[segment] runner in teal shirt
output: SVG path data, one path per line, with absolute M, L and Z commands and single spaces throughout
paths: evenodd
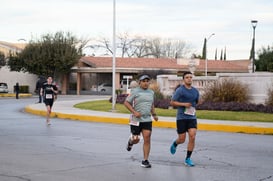
M 152 121 L 151 116 L 151 109 L 153 105 L 154 99 L 154 93 L 152 90 L 148 89 L 144 89 L 140 87 L 136 87 L 138 88 L 133 89 L 130 96 L 127 97 L 126 101 L 133 105 L 135 111 L 139 112 L 141 115 L 141 117 L 135 117 L 133 114 L 132 117 L 135 120 L 133 121 L 144 122 L 150 122 Z
M 144 159 L 141 163 L 141 167 L 148 168 L 152 167 L 148 159 L 150 151 L 152 127 L 152 120 L 151 115 L 155 121 L 159 120 L 155 112 L 154 105 L 154 92 L 148 88 L 150 83 L 150 77 L 147 75 L 142 75 L 139 79 L 139 87 L 133 89 L 131 93 L 127 98 L 124 103 L 125 107 L 131 112 L 129 124 L 131 129 L 131 135 L 128 141 L 127 146 L 127 151 L 131 151 L 133 144 L 137 144 L 140 139 L 140 134 L 142 134 L 144 142 L 143 145 Z

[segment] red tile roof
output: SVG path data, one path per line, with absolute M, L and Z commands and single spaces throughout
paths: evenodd
M 167 59 L 145 58 L 123 58 L 117 57 L 116 60 L 116 67 L 119 68 L 125 68 L 132 69 L 130 68 L 155 69 L 168 69 L 179 70 L 183 71 L 188 70 L 188 65 L 181 65 L 177 64 L 177 60 L 175 59 Z M 247 67 L 250 61 L 249 60 L 233 61 L 208 60 L 208 72 L 248 72 L 248 71 Z M 81 62 L 91 67 L 96 68 L 108 68 L 112 67 L 112 57 L 89 57 L 85 56 L 80 59 L 80 63 Z M 204 71 L 205 67 L 205 60 L 200 60 L 199 64 L 196 68 L 196 71 Z
M 164 68 L 171 69 L 188 68 L 187 67 L 186 65 L 177 65 L 176 60 L 174 59 L 165 59 L 147 58 L 116 58 L 116 67 L 123 68 L 156 68 L 160 69 Z M 112 57 L 82 57 L 80 61 L 92 66 L 97 67 L 112 67 Z
M 208 71 L 211 72 L 248 72 L 248 63 L 246 64 L 242 64 L 240 61 L 240 63 L 235 60 L 234 61 L 230 61 L 212 60 L 208 60 Z M 203 69 L 205 66 L 205 61 L 200 61 L 200 65 L 197 68 L 197 70 Z M 249 62 L 249 60 L 246 60 L 246 62 Z

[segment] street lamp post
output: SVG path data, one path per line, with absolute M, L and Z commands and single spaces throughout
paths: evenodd
M 116 100 L 115 87 L 116 81 L 115 83 L 116 79 L 116 74 L 115 76 L 116 72 L 116 2 L 117 1 L 113 0 L 113 51 L 112 68 L 112 109 L 113 113 L 115 110 Z
M 208 65 L 207 51 L 207 45 L 210 38 L 214 35 L 216 34 L 214 33 L 213 33 L 207 38 L 206 39 L 206 55 L 205 59 L 206 57 L 205 62 L 205 75 L 207 78 L 208 67 L 207 63 Z
M 255 29 L 257 25 L 258 21 L 256 20 L 251 20 L 251 22 L 253 29 L 253 34 L 252 45 L 252 50 L 251 48 L 252 52 L 251 50 L 252 65 L 252 73 L 256 72 L 255 71 Z

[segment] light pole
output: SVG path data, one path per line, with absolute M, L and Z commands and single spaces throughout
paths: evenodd
M 208 64 L 207 51 L 207 44 L 210 38 L 214 35 L 216 34 L 214 33 L 213 33 L 207 38 L 206 39 L 206 55 L 205 59 L 206 57 L 205 62 L 205 75 L 207 78 L 208 67 L 207 62 Z
M 117 1 L 113 0 L 113 50 L 112 67 L 112 110 L 114 113 L 115 109 L 116 99 L 115 90 L 115 86 L 116 80 L 115 76 L 116 72 L 116 2 Z
M 251 51 L 252 65 L 252 73 L 256 72 L 255 71 L 255 29 L 257 25 L 258 21 L 256 20 L 251 20 L 251 23 L 253 28 L 253 32 L 252 47 Z

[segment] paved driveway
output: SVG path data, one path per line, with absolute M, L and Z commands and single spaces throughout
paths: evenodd
M 180 146 L 174 156 L 169 154 L 169 146 L 176 134 L 174 129 L 160 128 L 154 128 L 152 138 L 152 148 L 150 158 L 152 165 L 152 169 L 147 169 L 140 167 L 140 162 L 142 158 L 142 148 L 141 144 L 135 146 L 131 152 L 125 151 L 125 147 L 129 134 L 129 130 L 127 125 L 123 125 L 76 121 L 56 118 L 52 120 L 52 125 L 48 127 L 45 123 L 45 118 L 40 116 L 30 114 L 23 112 L 25 106 L 37 101 L 36 98 L 28 98 L 16 100 L 9 98 L 0 98 L 1 111 L 0 124 L 0 181 L 88 181 L 92 180 L 105 181 L 137 181 L 141 180 L 150 181 L 170 181 L 174 180 L 201 181 L 268 181 L 273 180 L 273 137 L 268 135 L 256 135 L 246 134 L 199 131 L 197 137 L 196 148 L 192 157 L 196 164 L 192 169 L 183 165 L 183 161 L 186 153 L 186 145 Z

